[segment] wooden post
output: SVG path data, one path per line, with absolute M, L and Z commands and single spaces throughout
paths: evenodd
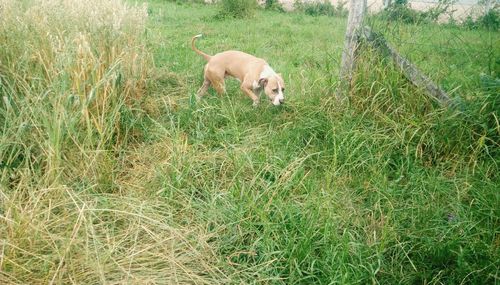
M 392 2 L 392 0 L 384 0 L 383 2 L 383 6 L 385 10 L 386 9 L 391 6 Z
M 485 0 L 485 14 L 487 14 L 492 9 L 493 3 L 492 4 L 493 0 Z
M 351 85 L 355 64 L 356 51 L 359 45 L 359 40 L 358 31 L 360 30 L 366 10 L 366 0 L 350 0 L 349 13 L 345 38 L 345 42 L 341 60 L 340 81 L 339 87 L 336 94 L 338 100 L 343 100 L 347 98 L 347 92 Z

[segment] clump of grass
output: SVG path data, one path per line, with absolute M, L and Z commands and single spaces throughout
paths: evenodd
M 52 173 L 52 178 L 60 177 L 60 166 L 64 158 L 64 153 L 73 147 L 80 149 L 110 146 L 121 140 L 127 125 L 121 124 L 123 111 L 131 106 L 143 96 L 145 79 L 147 75 L 149 58 L 141 39 L 146 19 L 146 6 L 130 7 L 118 1 L 103 2 L 97 1 L 41 1 L 20 5 L 15 0 L 2 2 L 1 29 L 5 40 L 0 43 L 2 50 L 0 57 L 1 65 L 2 89 L 4 96 L 0 117 L 7 123 L 3 125 L 4 139 L 12 142 L 2 150 L 4 164 L 10 165 L 12 160 L 30 158 L 24 153 L 28 149 L 43 157 L 35 160 L 44 168 L 44 173 Z M 15 125 L 23 125 L 23 132 L 10 133 Z
M 249 18 L 254 16 L 256 12 L 258 6 L 256 1 L 252 0 L 222 0 L 218 2 L 219 7 L 219 11 L 216 17 L 219 18 Z
M 347 16 L 348 12 L 345 6 L 347 2 L 343 1 L 339 1 L 339 3 L 335 7 L 329 0 L 319 1 L 305 2 L 301 0 L 296 0 L 294 3 L 294 8 L 298 11 L 304 12 L 306 14 L 312 16 L 332 16 L 343 17 Z
M 265 9 L 278 11 L 281 12 L 285 12 L 285 11 L 281 3 L 277 0 L 266 0 L 264 5 Z
M 488 11 L 482 15 L 476 18 L 469 16 L 463 21 L 463 26 L 469 29 L 477 29 L 481 28 L 493 31 L 498 31 L 500 28 L 500 7 L 498 4 L 497 6 Z

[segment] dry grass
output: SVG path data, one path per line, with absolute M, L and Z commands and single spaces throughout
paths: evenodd
M 206 242 L 210 237 L 200 225 L 179 225 L 171 219 L 175 211 L 152 199 L 135 199 L 120 195 L 92 195 L 76 192 L 70 188 L 61 186 L 57 188 L 50 188 L 35 190 L 32 187 L 26 195 L 9 195 L 3 199 L 3 205 L 8 206 L 2 217 L 2 240 L 0 260 L 1 270 L 0 281 L 4 284 L 16 283 L 21 284 L 116 283 L 139 284 L 149 283 L 172 284 L 214 284 L 214 279 L 223 281 L 224 275 L 216 269 L 216 259 L 212 247 Z M 22 193 L 24 189 L 18 189 L 16 193 Z

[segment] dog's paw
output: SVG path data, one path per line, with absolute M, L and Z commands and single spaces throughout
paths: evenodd
M 259 105 L 259 101 L 257 100 L 253 101 L 253 102 L 252 106 L 255 107 L 257 107 Z

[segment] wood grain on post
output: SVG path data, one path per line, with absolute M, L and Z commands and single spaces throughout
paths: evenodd
M 347 92 L 351 85 L 355 64 L 356 49 L 359 47 L 359 41 L 358 32 L 362 25 L 364 16 L 366 9 L 366 0 L 350 0 L 349 13 L 344 46 L 341 62 L 340 79 L 339 89 L 337 91 L 337 99 L 342 100 L 347 98 Z

